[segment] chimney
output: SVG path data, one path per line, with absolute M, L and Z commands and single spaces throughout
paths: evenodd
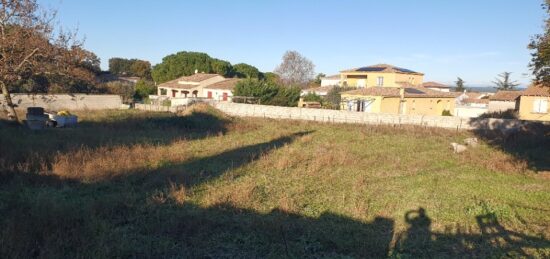
M 400 89 L 399 87 L 399 91 L 400 99 L 403 100 L 404 100 L 405 89 L 402 87 Z

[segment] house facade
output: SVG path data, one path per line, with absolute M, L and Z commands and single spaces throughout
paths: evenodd
M 219 82 L 226 80 L 223 76 L 216 74 L 195 73 L 195 74 L 189 76 L 185 76 L 166 82 L 159 84 L 157 90 L 157 95 L 160 96 L 172 98 L 207 97 L 204 92 L 204 87 Z
M 332 86 L 336 86 L 340 85 L 340 75 L 331 75 L 333 76 L 329 76 L 321 78 L 321 87 Z
M 444 92 L 449 92 L 451 91 L 451 87 L 447 85 L 435 82 L 431 82 L 430 80 L 430 82 L 426 82 L 422 83 L 422 86 L 429 89 Z
M 550 121 L 550 87 L 546 86 L 547 87 L 542 86 L 532 85 L 523 92 L 520 97 L 519 102 L 519 115 L 520 119 L 525 120 Z
M 385 64 L 380 64 L 376 65 L 345 70 L 341 71 L 339 85 L 343 87 L 354 87 L 358 88 L 377 87 L 401 87 L 405 85 L 418 85 L 422 83 L 424 74 L 407 69 Z
M 495 94 L 489 97 L 488 112 L 503 112 L 509 110 L 515 110 L 515 111 L 519 110 L 519 98 L 523 91 L 497 91 Z
M 344 92 L 341 94 L 342 98 L 341 109 L 354 111 L 380 113 L 422 115 L 441 115 L 446 111 L 453 113 L 455 106 L 455 95 L 420 87 L 405 87 L 401 88 L 393 87 L 370 87 Z
M 222 81 L 217 82 L 210 85 L 205 86 L 203 90 L 206 98 L 221 101 L 231 101 L 233 96 L 233 92 L 236 85 L 241 79 L 235 78 L 229 78 L 231 79 L 226 79 Z

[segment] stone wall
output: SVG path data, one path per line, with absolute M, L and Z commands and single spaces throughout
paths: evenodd
M 478 129 L 498 129 L 518 127 L 525 122 L 519 120 L 491 119 L 464 118 L 449 116 L 403 115 L 372 113 L 358 112 L 338 110 L 316 109 L 293 107 L 284 107 L 260 105 L 246 104 L 222 102 L 212 104 L 218 109 L 232 116 L 262 117 L 267 118 L 305 120 L 336 123 L 379 124 L 402 125 L 414 125 L 430 127 L 436 127 L 452 129 L 463 129 L 467 130 Z
M 12 94 L 12 102 L 18 106 L 15 108 L 23 110 L 29 107 L 37 106 L 42 107 L 46 110 L 56 111 L 63 110 L 87 110 L 110 109 L 119 109 L 122 105 L 122 100 L 120 96 L 116 95 L 98 95 L 76 94 L 38 94 L 34 95 L 22 94 Z M 0 96 L 0 107 L 6 104 L 3 96 Z

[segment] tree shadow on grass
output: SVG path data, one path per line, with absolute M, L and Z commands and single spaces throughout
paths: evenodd
M 505 152 L 511 155 L 515 158 L 521 161 L 525 161 L 528 165 L 529 169 L 536 171 L 550 171 L 550 125 L 536 122 L 522 122 L 506 120 L 472 119 L 471 125 L 481 129 L 473 130 L 473 133 L 488 144 Z
M 30 157 L 39 158 L 41 164 L 50 164 L 54 156 L 59 152 L 63 153 L 84 148 L 93 149 L 103 147 L 131 146 L 141 144 L 166 145 L 179 140 L 192 140 L 205 138 L 214 135 L 225 134 L 232 121 L 220 115 L 207 112 L 195 111 L 187 115 L 183 116 L 167 113 L 123 113 L 104 118 L 100 121 L 83 121 L 75 128 L 50 128 L 38 131 L 33 131 L 22 125 L 16 125 L 0 121 L 0 161 L 0 170 L 2 164 L 12 164 L 25 163 Z M 34 171 L 40 170 L 43 165 L 37 164 L 28 169 Z

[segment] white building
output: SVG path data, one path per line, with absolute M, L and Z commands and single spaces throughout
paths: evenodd
M 450 86 L 435 82 L 426 82 L 421 84 L 423 85 L 422 86 L 429 89 L 444 92 L 450 92 L 451 87 Z
M 334 75 L 330 76 L 321 78 L 321 87 L 328 86 L 338 86 L 340 82 L 340 75 Z
M 206 96 L 205 97 L 209 99 L 212 99 L 220 101 L 231 101 L 233 96 L 233 92 L 236 85 L 241 79 L 235 78 L 227 79 L 212 84 L 204 87 L 204 92 Z
M 185 76 L 166 82 L 162 83 L 158 85 L 157 94 L 158 96 L 162 96 L 170 98 L 206 97 L 203 91 L 204 87 L 212 84 L 226 80 L 223 76 L 216 74 L 197 73 L 190 76 Z

